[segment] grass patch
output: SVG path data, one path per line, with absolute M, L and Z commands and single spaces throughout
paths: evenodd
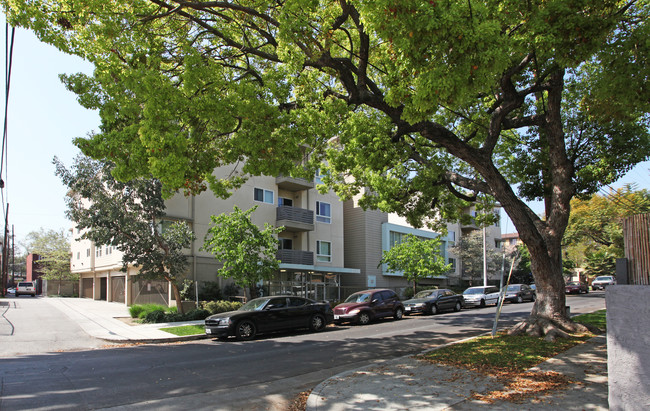
M 205 329 L 204 325 L 196 324 L 197 325 L 192 325 L 173 327 L 161 328 L 161 330 L 179 336 L 185 336 L 192 335 L 205 334 Z
M 450 345 L 422 356 L 423 359 L 434 362 L 466 368 L 490 374 L 502 372 L 522 372 L 563 352 L 574 346 L 583 342 L 592 337 L 594 334 L 577 335 L 566 338 L 560 338 L 553 342 L 547 342 L 540 338 L 528 336 L 510 336 L 500 333 L 494 338 L 488 336 L 480 337 L 460 343 Z M 593 313 L 572 317 L 575 322 L 588 323 L 603 329 L 605 324 L 605 309 Z

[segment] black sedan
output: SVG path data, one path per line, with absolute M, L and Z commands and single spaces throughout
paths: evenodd
M 310 299 L 294 296 L 271 296 L 251 300 L 235 311 L 216 314 L 205 319 L 205 330 L 207 335 L 223 339 L 234 336 L 241 340 L 250 340 L 260 333 L 301 328 L 307 328 L 313 331 L 320 331 L 333 321 L 333 312 L 328 302 L 317 302 Z
M 460 311 L 464 304 L 464 297 L 448 289 L 432 289 L 418 292 L 413 298 L 403 302 L 405 309 L 405 314 L 418 313 L 435 314 L 441 311 L 448 310 Z

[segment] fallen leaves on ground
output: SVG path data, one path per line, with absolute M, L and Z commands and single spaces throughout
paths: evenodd
M 493 403 L 496 401 L 506 401 L 516 403 L 520 403 L 527 399 L 536 398 L 550 391 L 565 388 L 573 381 L 567 377 L 557 372 L 525 371 L 527 372 L 500 372 L 494 376 L 504 385 L 504 389 L 492 391 L 484 394 L 475 393 L 472 398 L 489 403 Z
M 290 405 L 289 406 L 288 411 L 304 411 L 306 408 L 306 403 L 309 396 L 312 390 L 308 390 L 300 393 L 295 396 L 292 400 Z

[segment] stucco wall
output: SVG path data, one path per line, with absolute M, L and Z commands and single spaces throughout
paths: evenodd
M 609 405 L 611 410 L 650 410 L 650 342 L 650 286 L 618 285 L 606 287 L 607 322 Z

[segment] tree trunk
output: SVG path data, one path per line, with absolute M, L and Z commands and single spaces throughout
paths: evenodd
M 171 285 L 175 300 L 176 300 L 176 304 L 178 313 L 183 314 L 184 314 L 184 310 L 182 301 L 180 293 L 178 286 L 175 282 L 171 281 L 170 280 L 170 285 Z

